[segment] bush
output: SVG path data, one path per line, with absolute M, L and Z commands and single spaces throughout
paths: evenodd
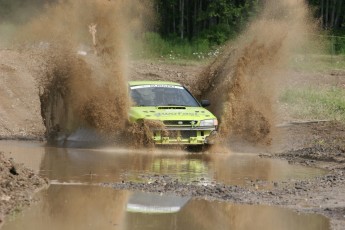
M 204 31 L 201 35 L 201 37 L 208 40 L 211 45 L 220 45 L 227 41 L 230 38 L 235 36 L 235 34 L 234 30 L 231 30 L 230 26 L 227 24 L 220 24 L 215 26 L 214 26 L 209 29 Z
M 345 54 L 345 37 L 335 37 L 333 38 L 334 50 L 335 54 Z

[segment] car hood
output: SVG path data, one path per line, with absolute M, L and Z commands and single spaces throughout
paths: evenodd
M 177 107 L 171 106 L 162 106 L 158 107 L 131 107 L 129 114 L 130 121 L 135 121 L 140 119 L 153 120 L 158 120 L 162 121 L 167 120 L 196 120 L 215 119 L 216 117 L 209 111 L 202 107 L 189 107 L 175 106 Z

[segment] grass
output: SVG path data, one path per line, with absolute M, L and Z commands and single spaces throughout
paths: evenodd
M 312 55 L 308 54 L 306 55 L 299 55 L 294 57 L 290 62 L 290 66 L 294 69 L 299 71 L 314 72 L 323 72 L 333 70 L 345 70 L 345 55 Z
M 131 51 L 130 55 L 132 59 L 148 60 L 157 61 L 157 60 L 169 63 L 185 65 L 190 65 L 202 63 L 207 63 L 219 55 L 222 46 L 217 46 L 211 45 L 209 41 L 201 38 L 190 41 L 187 39 L 182 40 L 178 37 L 163 39 L 158 33 L 150 32 L 146 32 L 139 38 L 133 39 L 130 43 Z M 345 70 L 345 53 L 335 55 L 336 51 L 325 50 L 325 46 L 331 46 L 330 44 L 326 45 L 319 45 L 320 41 L 316 40 L 315 45 L 313 42 L 312 48 L 304 48 L 305 51 L 293 57 L 290 62 L 290 68 L 300 71 L 313 72 L 323 72 L 333 70 Z M 328 44 L 332 41 L 328 39 Z
M 284 103 L 289 107 L 290 115 L 294 118 L 308 120 L 336 120 L 345 123 L 345 89 L 340 87 L 332 87 L 328 88 L 317 88 L 295 89 L 290 89 L 286 90 L 280 98 L 280 102 Z
M 212 58 L 217 57 L 220 51 L 218 47 L 212 47 L 206 39 L 201 39 L 192 41 L 177 39 L 179 38 L 169 39 L 168 40 L 161 38 L 158 33 L 146 32 L 140 40 L 138 39 L 132 41 L 131 44 L 131 57 L 135 59 L 140 59 L 159 60 L 171 63 L 177 64 L 181 64 L 185 63 L 192 64 L 196 62 L 206 62 Z

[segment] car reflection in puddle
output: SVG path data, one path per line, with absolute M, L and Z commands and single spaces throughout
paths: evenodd
M 127 212 L 138 213 L 154 214 L 171 213 L 176 213 L 180 211 L 186 204 L 190 199 L 190 197 L 182 197 L 174 195 L 163 195 L 146 193 L 140 192 L 136 192 L 131 195 L 127 204 Z

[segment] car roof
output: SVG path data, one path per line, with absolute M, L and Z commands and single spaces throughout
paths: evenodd
M 170 85 L 181 86 L 181 84 L 175 82 L 163 81 L 129 81 L 129 86 L 133 86 L 146 85 Z

